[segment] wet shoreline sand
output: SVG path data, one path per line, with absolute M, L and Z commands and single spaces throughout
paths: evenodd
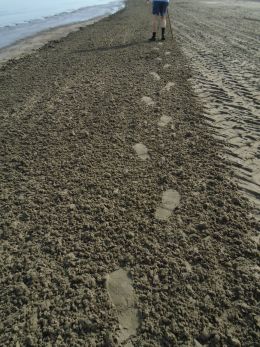
M 149 9 L 138 0 L 130 0 L 124 10 L 41 48 L 36 53 L 8 63 L 0 69 L 0 136 L 1 154 L 0 265 L 1 277 L 0 314 L 0 346 L 111 346 L 212 346 L 255 346 L 259 340 L 259 280 L 257 222 L 250 214 L 251 208 L 234 183 L 232 165 L 225 159 L 226 147 L 212 135 L 216 133 L 203 118 L 203 106 L 190 85 L 191 68 L 176 41 L 147 43 L 150 25 Z
M 10 60 L 13 59 L 17 60 L 24 56 L 25 56 L 36 51 L 40 48 L 52 41 L 59 40 L 76 31 L 88 25 L 91 25 L 107 16 L 99 16 L 86 21 L 61 26 L 42 31 L 34 35 L 18 41 L 11 45 L 0 49 L 0 67 Z

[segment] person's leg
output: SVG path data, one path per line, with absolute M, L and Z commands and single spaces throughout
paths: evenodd
M 153 15 L 152 25 L 153 31 L 151 39 L 148 39 L 151 41 L 155 41 L 156 39 L 156 31 L 157 33 L 158 22 L 159 16 L 155 15 Z
M 162 34 L 161 39 L 164 40 L 165 40 L 165 36 L 166 22 L 166 16 L 162 16 L 161 19 L 161 32 Z
M 153 29 L 153 32 L 157 32 L 158 20 L 159 16 L 157 15 L 153 15 L 153 21 L 152 25 Z
M 160 10 L 161 20 L 161 30 L 162 34 L 161 39 L 164 40 L 165 40 L 165 36 L 166 22 L 166 17 L 167 13 L 168 3 L 164 2 L 163 3 L 162 1 Z
M 152 23 L 152 28 L 153 32 L 152 37 L 148 40 L 150 41 L 154 41 L 156 40 L 156 36 L 159 14 L 159 6 L 160 2 L 156 1 L 154 1 L 153 4 L 152 12 L 153 16 Z

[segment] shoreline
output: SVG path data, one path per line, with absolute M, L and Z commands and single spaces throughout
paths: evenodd
M 57 27 L 46 30 L 43 31 L 31 36 L 24 39 L 20 40 L 13 44 L 4 48 L 0 49 L 0 67 L 6 63 L 10 60 L 17 60 L 22 57 L 26 55 L 30 54 L 36 51 L 43 46 L 54 40 L 58 40 L 64 38 L 71 33 L 76 31 L 83 27 L 94 24 L 96 22 L 106 17 L 107 16 L 101 16 L 86 21 L 84 22 L 80 22 Z
M 69 34 L 89 25 L 92 25 L 96 22 L 113 15 L 125 9 L 125 4 L 124 7 L 113 13 L 97 16 L 85 21 L 81 21 L 69 24 L 59 26 L 43 30 L 37 33 L 27 37 L 23 39 L 18 40 L 14 43 L 6 47 L 0 48 L 0 67 L 7 63 L 9 60 L 18 59 L 28 54 L 30 54 L 36 51 L 43 46 L 47 44 L 51 41 L 59 40 L 66 37 Z
M 44 46 L 38 51 L 1 68 L 0 119 L 1 166 L 0 171 L 0 271 L 1 285 L 0 306 L 0 345 L 7 346 L 130 346 L 213 346 L 252 347 L 259 338 L 259 268 L 258 264 L 259 224 L 250 214 L 252 208 L 233 182 L 234 173 L 230 162 L 225 159 L 226 146 L 215 138 L 216 130 L 209 126 L 204 117 L 204 107 L 192 88 L 190 63 L 175 39 L 170 40 L 170 31 L 166 32 L 166 41 L 147 42 L 150 32 L 150 8 L 138 0 L 129 0 L 124 10 Z

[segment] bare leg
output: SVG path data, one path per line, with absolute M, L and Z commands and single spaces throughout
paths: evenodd
M 161 28 L 166 28 L 166 16 L 162 16 L 164 17 L 161 17 Z
M 158 23 L 157 25 L 158 21 L 158 16 L 157 15 L 153 15 L 152 28 L 153 26 L 153 32 L 157 32 L 157 27 Z
M 149 40 L 150 41 L 155 41 L 156 39 L 157 28 L 158 24 L 158 20 L 159 16 L 155 15 L 153 15 L 152 24 L 153 33 L 152 36 Z
M 161 26 L 162 36 L 162 40 L 165 40 L 165 35 L 166 21 L 166 16 L 162 16 L 161 19 Z

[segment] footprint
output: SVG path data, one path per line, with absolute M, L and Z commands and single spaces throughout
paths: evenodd
M 133 148 L 136 152 L 140 159 L 144 160 L 149 159 L 148 151 L 147 147 L 143 144 L 142 143 L 138 143 L 134 145 Z
M 170 64 L 165 64 L 163 67 L 163 69 L 167 69 L 172 65 Z
M 167 56 L 171 54 L 171 52 L 170 51 L 166 51 L 165 54 Z
M 170 116 L 167 116 L 163 115 L 158 122 L 158 126 L 163 127 L 167 125 L 172 119 Z
M 192 272 L 192 267 L 189 262 L 185 261 L 184 260 L 184 264 L 186 268 L 187 273 L 188 272 Z
M 167 220 L 171 215 L 173 210 L 179 206 L 180 202 L 180 194 L 175 190 L 169 189 L 164 192 L 163 191 L 162 201 L 161 205 L 157 208 L 155 214 L 155 218 L 159 220 Z
M 150 72 L 150 74 L 155 80 L 159 81 L 160 80 L 160 76 L 155 72 Z
M 136 303 L 134 291 L 131 280 L 128 274 L 124 269 L 120 268 L 120 269 L 111 273 L 107 277 L 106 286 L 111 300 L 117 311 L 120 328 L 120 331 L 117 337 L 119 344 L 126 342 L 128 347 L 133 346 L 131 341 L 127 341 L 130 337 L 136 335 L 136 332 L 139 325 L 138 310 L 134 307 L 136 307 Z
M 152 98 L 145 96 L 143 96 L 141 100 L 147 105 L 149 106 L 153 106 L 155 103 L 152 99 Z
M 168 93 L 170 90 L 175 84 L 174 82 L 168 82 L 164 88 L 162 88 L 161 92 L 167 91 Z

